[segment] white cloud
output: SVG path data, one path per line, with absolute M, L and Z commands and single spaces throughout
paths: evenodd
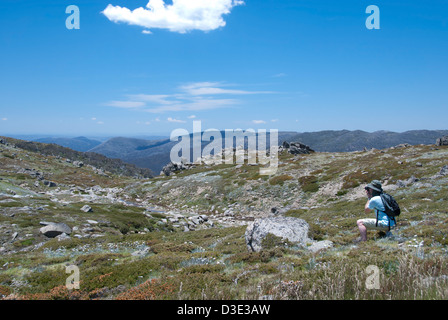
M 222 84 L 214 82 L 200 82 L 182 86 L 179 88 L 191 95 L 216 95 L 225 94 L 242 95 L 249 94 L 268 93 L 266 92 L 257 92 L 241 90 L 229 89 L 220 88 Z
M 105 123 L 102 121 L 98 121 L 97 124 L 102 125 Z
M 191 115 L 187 117 L 190 119 L 195 119 L 196 117 L 196 115 Z
M 142 33 L 145 34 L 151 34 L 153 33 L 149 30 L 143 30 Z
M 266 91 L 249 91 L 237 89 L 232 89 L 227 85 L 217 82 L 198 82 L 179 86 L 177 92 L 170 94 L 137 94 L 127 95 L 128 100 L 122 101 L 111 101 L 103 105 L 131 109 L 138 109 L 142 111 L 153 113 L 160 113 L 178 111 L 187 111 L 192 112 L 204 110 L 210 110 L 229 107 L 242 103 L 236 97 L 242 95 L 250 95 L 273 93 Z
M 234 99 L 205 99 L 199 98 L 189 101 L 178 101 L 178 103 L 169 105 L 163 105 L 152 107 L 146 110 L 147 112 L 156 113 L 163 113 L 169 111 L 197 111 L 210 110 L 227 107 L 240 103 Z
M 145 106 L 145 103 L 140 101 L 111 101 L 105 104 L 105 105 L 114 107 L 123 108 L 128 108 L 126 109 L 133 108 L 137 108 Z
M 5 117 L 0 120 L 4 121 L 7 121 L 8 119 Z
M 181 123 L 185 123 L 187 121 L 179 120 L 174 118 L 168 117 L 167 120 L 169 122 Z
M 92 117 L 91 120 L 94 121 L 97 119 L 94 117 Z
M 111 21 L 117 23 L 121 22 L 142 27 L 149 29 L 159 28 L 160 29 L 167 29 L 173 32 L 184 33 L 192 30 L 211 31 L 226 25 L 222 15 L 229 14 L 234 7 L 239 5 L 243 5 L 244 1 L 238 0 L 173 0 L 171 4 L 165 4 L 164 0 L 149 0 L 145 8 L 140 7 L 132 11 L 126 7 L 114 6 L 110 3 L 102 13 Z
M 278 122 L 280 120 L 278 119 L 272 119 L 271 122 Z
M 128 95 L 129 99 L 133 101 L 147 102 L 165 105 L 173 104 L 177 102 L 175 101 L 171 101 L 168 99 L 173 98 L 169 95 L 157 95 L 141 94 L 137 94 L 135 95 Z
M 255 124 L 266 124 L 266 121 L 262 120 L 253 120 L 251 121 Z

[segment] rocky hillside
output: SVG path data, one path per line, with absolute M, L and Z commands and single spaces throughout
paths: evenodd
M 0 144 L 13 146 L 45 156 L 49 156 L 63 158 L 68 162 L 77 163 L 77 166 L 81 166 L 87 164 L 94 167 L 98 167 L 100 171 L 107 171 L 115 174 L 145 178 L 152 177 L 152 172 L 146 168 L 140 168 L 116 158 L 109 157 L 93 152 L 81 152 L 53 143 L 44 143 L 17 139 L 6 137 L 0 137 Z
M 448 179 L 448 147 L 435 145 L 399 146 L 385 149 L 338 153 L 290 154 L 286 148 L 279 154 L 279 169 L 274 176 L 260 176 L 260 165 L 197 165 L 170 175 L 144 179 L 102 172 L 90 165 L 79 166 L 59 156 L 47 156 L 9 144 L 0 144 L 0 297 L 7 299 L 436 299 L 448 299 L 448 237 L 447 185 Z M 369 241 L 362 243 L 353 242 L 359 235 L 356 225 L 356 219 L 367 217 L 363 210 L 365 200 L 363 186 L 374 179 L 382 180 L 386 191 L 394 195 L 402 208 L 397 229 L 388 234 L 369 232 Z M 247 231 L 262 225 L 265 218 L 273 218 L 275 223 L 303 226 L 301 237 L 307 240 L 302 245 L 286 239 L 274 231 L 260 242 L 261 249 L 249 250 Z M 80 274 L 80 289 L 68 290 L 66 284 L 68 266 L 78 267 Z M 366 286 L 367 267 L 378 267 L 380 286 L 377 291 Z
M 416 145 L 423 144 L 431 144 L 435 142 L 438 137 L 448 135 L 448 130 L 414 130 L 403 132 L 380 131 L 372 132 L 367 132 L 360 130 L 351 131 L 347 130 L 340 130 L 338 131 L 326 131 L 299 133 L 291 137 L 292 141 L 300 141 L 313 147 L 316 151 L 323 152 L 344 152 L 357 151 L 374 148 L 379 149 L 389 148 L 397 145 L 404 144 Z

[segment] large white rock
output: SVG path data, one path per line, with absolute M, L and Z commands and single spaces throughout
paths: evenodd
M 64 223 L 48 223 L 47 225 L 41 228 L 40 227 L 40 232 L 46 236 L 52 238 L 53 238 L 60 235 L 64 233 L 68 235 L 69 233 L 70 235 L 72 231 L 70 227 Z
M 292 217 L 270 217 L 268 218 L 257 219 L 252 223 L 250 224 L 246 230 L 245 236 L 247 248 L 251 251 L 257 252 L 263 250 L 262 243 L 263 239 L 269 234 L 285 239 L 292 243 L 299 245 L 304 245 L 313 241 L 308 238 L 309 225 L 305 220 Z

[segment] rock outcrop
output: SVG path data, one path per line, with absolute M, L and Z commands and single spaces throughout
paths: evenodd
M 160 175 L 164 175 L 169 176 L 174 173 L 184 170 L 189 169 L 190 169 L 195 166 L 184 159 L 183 158 L 181 162 L 171 162 L 169 163 L 163 167 L 161 172 Z
M 448 145 L 448 136 L 443 136 L 445 137 L 438 138 L 436 141 L 436 145 L 439 146 L 444 146 Z
M 309 154 L 315 152 L 315 151 L 308 146 L 300 142 L 293 142 L 287 143 L 289 142 L 284 141 L 281 147 L 283 150 L 287 150 L 290 153 L 294 155 L 301 154 Z

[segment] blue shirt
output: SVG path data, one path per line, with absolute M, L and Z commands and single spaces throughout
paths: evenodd
M 395 221 L 394 220 L 389 218 L 385 212 L 385 208 L 382 200 L 380 196 L 375 196 L 370 199 L 368 206 L 369 209 L 376 210 L 376 211 L 378 218 L 378 225 L 381 225 L 385 227 L 388 227 L 390 221 L 390 226 L 394 226 L 395 225 Z

